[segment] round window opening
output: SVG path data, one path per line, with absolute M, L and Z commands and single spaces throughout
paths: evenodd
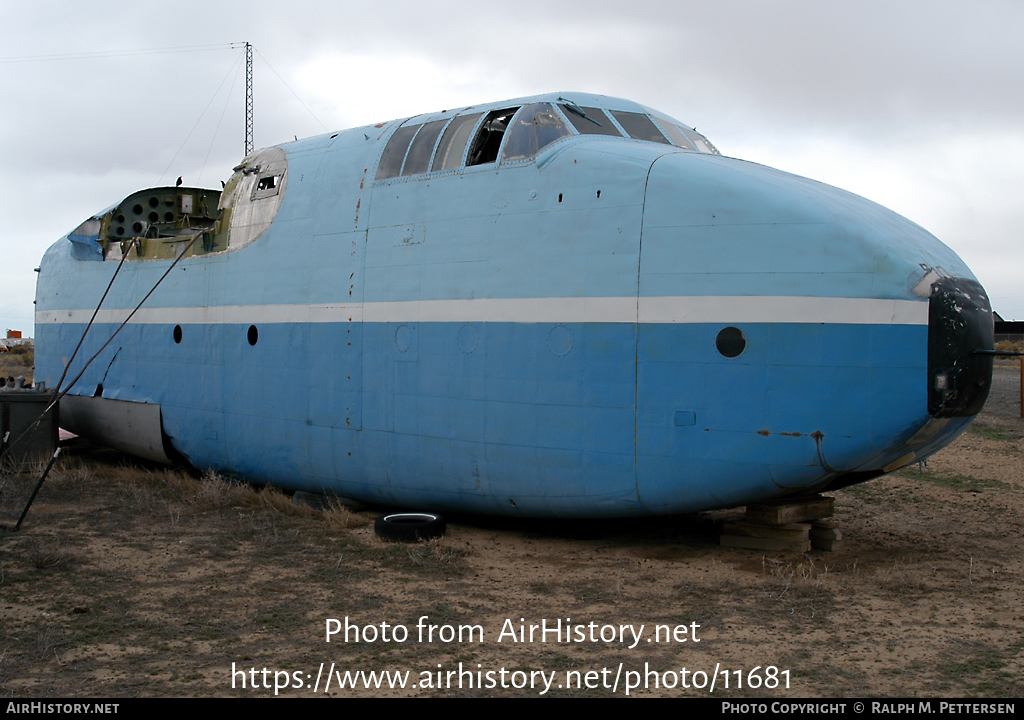
M 247 336 L 248 342 L 251 346 L 255 346 L 258 340 L 258 331 L 256 326 L 252 325 L 248 328 Z
M 173 339 L 176 344 L 180 344 L 182 337 L 182 330 L 180 325 L 176 325 L 173 330 Z
M 731 358 L 739 356 L 744 351 L 746 344 L 745 336 L 739 328 L 729 326 L 720 331 L 716 339 L 716 346 L 718 350 L 723 356 Z

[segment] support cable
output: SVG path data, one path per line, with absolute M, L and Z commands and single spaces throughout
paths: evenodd
M 157 185 L 162 184 L 164 178 L 196 129 L 222 88 L 238 61 L 236 59 L 229 67 L 227 72 L 216 90 L 182 143 L 161 175 Z
M 60 388 L 85 339 L 95 320 L 101 307 L 128 255 L 138 239 L 133 237 L 129 243 L 127 250 L 122 257 L 90 319 L 71 357 L 66 363 L 62 374 L 55 387 L 56 392 L 60 393 Z M 0 453 L 0 461 L 3 456 L 37 428 L 46 414 L 53 407 L 52 403 L 46 410 L 9 445 L 4 444 Z M 64 395 L 58 394 L 58 399 Z M 5 436 L 4 440 L 6 444 L 7 437 Z
M 147 300 L 178 263 L 189 251 L 202 233 L 195 235 L 174 261 L 127 317 L 118 327 L 104 345 L 86 362 L 81 370 L 63 391 L 58 390 L 55 398 L 39 416 L 15 441 L 5 448 L 5 453 L 19 441 L 37 428 L 43 419 L 71 389 L 82 376 L 88 367 L 107 347 Z M 60 448 L 58 447 L 43 473 L 22 513 L 20 518 L 14 529 L 18 530 L 34 499 L 60 452 Z M 67 368 L 66 366 L 62 381 L 66 375 Z M 98 313 L 99 305 L 93 317 Z
M 55 389 L 59 391 L 68 371 L 85 339 L 112 285 L 132 248 L 137 243 L 137 238 L 131 238 L 126 252 L 122 253 L 121 259 L 116 269 L 90 319 L 71 357 L 65 365 L 63 373 L 58 381 Z
M 322 127 L 325 132 L 331 132 L 319 119 L 312 111 L 302 100 L 298 95 L 287 83 L 276 70 L 272 67 L 263 54 L 256 51 L 271 70 L 307 111 L 313 118 Z
M 196 182 L 196 186 L 201 186 L 202 177 L 208 160 L 211 153 L 228 107 L 239 73 L 241 69 L 241 65 L 239 63 L 235 70 L 235 74 L 232 83 L 225 100 L 225 104 L 223 108 L 213 135 L 212 139 Z

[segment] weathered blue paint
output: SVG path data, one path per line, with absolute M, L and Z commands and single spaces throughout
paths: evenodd
M 168 443 L 191 463 L 294 489 L 321 490 L 388 504 L 511 515 L 595 517 L 680 512 L 732 506 L 872 475 L 924 457 L 952 440 L 972 418 L 931 419 L 928 412 L 928 273 L 972 280 L 971 272 L 954 253 L 919 226 L 861 197 L 762 166 L 658 143 L 593 135 L 565 137 L 529 159 L 374 181 L 379 157 L 396 128 L 455 116 L 453 110 L 283 145 L 288 184 L 268 230 L 244 248 L 186 257 L 70 392 L 160 405 Z M 42 261 L 37 294 L 37 378 L 55 382 L 113 272 L 114 263 L 74 259 L 67 237 L 51 247 Z M 170 264 L 155 260 L 127 262 L 78 358 L 94 354 Z M 645 112 L 664 123 L 671 119 L 629 101 L 564 93 L 580 106 Z M 725 357 L 715 346 L 720 330 L 739 327 L 747 344 L 737 357 Z M 477 106 L 470 113 L 558 99 L 555 95 Z M 246 339 L 250 324 L 259 330 L 255 346 Z

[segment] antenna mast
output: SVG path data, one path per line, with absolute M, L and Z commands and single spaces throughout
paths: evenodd
M 254 151 L 253 134 L 253 107 L 252 84 L 253 77 L 252 64 L 252 47 L 251 43 L 245 42 L 246 60 L 246 109 L 245 132 L 245 156 L 249 155 Z

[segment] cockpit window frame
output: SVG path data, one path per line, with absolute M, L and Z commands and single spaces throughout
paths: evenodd
M 674 124 L 662 119 L 650 116 L 658 128 L 669 140 L 671 144 L 682 149 L 699 152 L 698 148 L 689 139 L 682 131 L 680 127 Z
M 515 114 L 509 123 L 504 135 L 499 154 L 499 160 L 502 165 L 524 164 L 533 161 L 542 150 L 562 140 L 579 135 L 555 103 L 549 102 L 525 103 Z M 513 149 L 511 143 L 521 144 L 525 140 L 531 146 L 525 152 L 514 157 L 509 156 L 510 152 L 522 152 L 519 148 Z M 545 139 L 536 128 L 545 127 L 553 128 L 557 136 L 552 139 Z M 547 123 L 537 124 L 537 120 L 546 114 L 558 124 Z M 530 114 L 529 128 L 523 125 L 527 114 Z M 534 128 L 531 132 L 530 127 Z
M 571 101 L 560 98 L 556 100 L 543 100 L 485 110 L 467 108 L 451 117 L 430 119 L 413 125 L 408 124 L 412 118 L 402 121 L 391 134 L 379 158 L 375 181 L 387 181 L 465 172 L 474 169 L 531 164 L 547 147 L 574 137 L 615 138 L 666 145 L 690 152 L 721 155 L 719 151 L 701 134 L 690 128 L 643 110 L 619 110 L 588 105 L 580 109 L 602 124 L 594 132 L 580 131 L 581 124 L 591 122 L 577 115 L 569 106 L 580 107 Z M 521 116 L 528 109 L 542 107 L 552 113 L 555 119 L 561 121 L 556 138 L 547 141 L 538 134 L 537 142 L 544 142 L 534 151 L 508 158 L 508 147 Z M 422 156 L 426 146 L 418 147 L 418 161 L 410 167 L 411 153 L 425 132 L 433 136 L 426 165 Z M 499 138 L 486 139 L 482 133 L 495 131 L 486 129 L 487 124 L 500 118 L 508 118 Z M 629 124 L 631 119 L 644 125 L 642 129 L 634 128 L 636 136 L 623 124 L 623 119 Z M 484 151 L 481 158 L 472 163 L 472 152 Z
M 495 164 L 500 160 L 502 149 L 507 138 L 508 128 L 513 125 L 516 117 L 522 109 L 522 105 L 489 110 L 477 127 L 468 148 L 464 162 L 466 168 Z M 496 125 L 494 129 L 487 127 L 504 118 L 508 118 L 505 124 L 500 130 L 500 136 L 494 137 L 499 132 Z
M 705 136 L 693 129 L 683 126 L 678 126 L 680 131 L 695 145 L 698 152 L 705 154 L 721 155 L 721 153 Z
M 286 169 L 277 169 L 260 173 L 256 181 L 253 185 L 249 200 L 253 201 L 278 195 L 283 184 L 284 176 Z
M 661 144 L 673 145 L 661 130 L 648 113 L 622 110 L 611 110 L 607 113 L 613 117 L 629 138 L 640 141 L 653 142 Z M 654 138 L 646 137 L 635 134 L 640 132 L 641 127 L 635 126 L 635 122 L 639 122 L 642 127 L 644 119 L 661 136 L 661 140 Z M 629 126 L 627 126 L 626 120 L 630 121 Z M 632 125 L 633 130 L 629 129 Z M 642 128 L 646 130 L 646 126 Z
M 381 154 L 378 164 L 375 180 L 381 180 L 399 177 L 410 146 L 423 125 L 407 125 L 403 123 L 390 136 Z M 399 149 L 401 145 L 401 154 L 399 158 Z
M 445 129 L 452 119 L 442 119 L 423 123 L 410 143 L 405 155 L 399 176 L 404 177 L 422 174 L 429 172 L 434 153 L 438 143 Z M 413 151 L 420 149 L 424 146 L 416 144 L 422 139 L 426 139 L 430 143 L 428 151 L 421 165 L 417 163 L 415 170 L 410 170 L 410 163 L 413 159 Z M 437 131 L 432 140 L 428 140 L 428 133 L 433 132 L 427 128 L 436 128 Z
M 580 136 L 629 137 L 611 118 L 605 109 L 589 106 L 579 106 L 574 103 L 559 102 L 557 105 L 570 124 Z M 573 106 L 587 115 L 584 117 L 573 112 Z
M 453 117 L 442 133 L 434 150 L 434 155 L 431 161 L 430 173 L 458 170 L 463 167 L 468 145 L 475 132 L 476 128 L 484 114 L 482 111 L 474 113 L 461 113 Z M 460 141 L 461 145 L 456 156 L 451 156 L 451 151 L 455 149 L 455 143 Z M 459 135 L 465 128 L 465 137 L 460 139 Z M 439 159 L 443 165 L 438 167 Z

